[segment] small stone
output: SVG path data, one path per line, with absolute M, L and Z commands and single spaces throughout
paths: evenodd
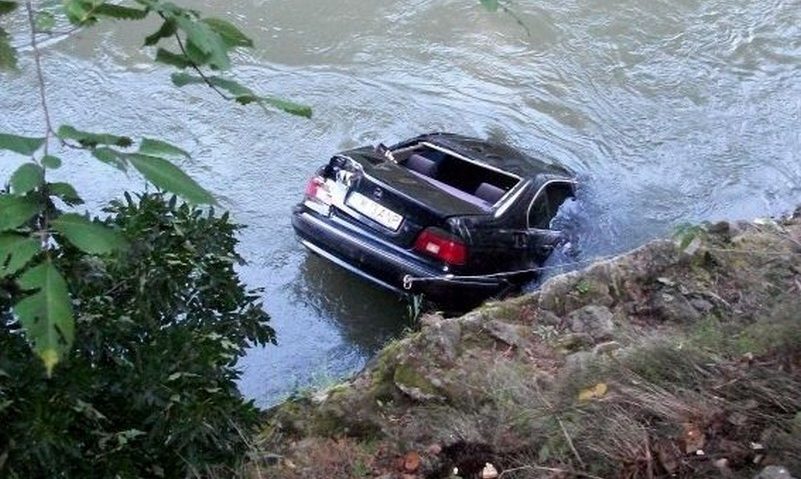
M 695 255 L 700 249 L 703 243 L 700 238 L 696 237 L 684 248 L 683 252 L 691 256 Z
M 561 348 L 569 350 L 573 350 L 588 346 L 593 343 L 593 339 L 589 334 L 583 333 L 570 333 L 563 335 L 556 341 L 556 345 Z
M 710 302 L 704 299 L 697 298 L 690 300 L 691 306 L 698 311 L 702 313 L 708 313 L 714 309 L 714 305 Z
M 565 359 L 565 369 L 572 372 L 576 372 L 584 370 L 592 363 L 596 356 L 593 353 L 585 351 L 581 351 L 568 355 Z
M 521 336 L 521 330 L 518 326 L 498 320 L 492 320 L 486 323 L 485 328 L 488 334 L 506 344 L 523 349 L 528 345 L 528 341 Z
M 594 340 L 607 339 L 613 334 L 614 330 L 613 314 L 606 306 L 589 305 L 581 308 L 570 313 L 568 317 L 568 323 L 570 328 L 573 332 L 589 334 Z
M 684 296 L 671 294 L 663 292 L 654 295 L 652 302 L 652 306 L 655 311 L 663 320 L 681 323 L 697 321 L 701 318 L 701 314 L 696 310 Z
M 596 355 L 607 355 L 612 353 L 620 349 L 621 345 L 616 341 L 607 341 L 609 342 L 604 342 L 597 345 L 593 348 L 593 353 Z
M 795 479 L 790 473 L 788 469 L 782 466 L 771 465 L 766 467 L 753 479 Z
M 482 479 L 494 479 L 498 478 L 499 474 L 496 468 L 490 463 L 486 463 L 484 467 L 481 472 L 480 477 Z
M 730 223 L 726 221 L 721 221 L 711 225 L 707 229 L 708 233 L 712 234 L 719 235 L 725 239 L 728 239 L 730 235 L 730 229 L 731 231 Z
M 536 322 L 542 324 L 552 326 L 559 326 L 563 320 L 559 316 L 548 310 L 544 309 L 540 309 L 537 313 L 537 318 Z
M 670 279 L 665 277 L 660 277 L 656 280 L 660 283 L 667 286 L 671 287 L 675 286 L 676 283 Z

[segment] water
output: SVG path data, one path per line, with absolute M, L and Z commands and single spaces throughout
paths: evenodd
M 669 232 L 681 222 L 782 214 L 801 202 L 801 0 L 708 0 L 515 2 L 515 10 L 530 30 L 530 35 L 507 15 L 487 13 L 473 0 L 277 1 L 273 0 L 193 1 L 194 8 L 233 20 L 256 41 L 257 49 L 237 55 L 235 77 L 260 91 L 274 93 L 312 105 L 316 115 L 309 121 L 225 103 L 209 90 L 198 87 L 178 90 L 169 84 L 169 69 L 154 65 L 139 45 L 152 26 L 111 22 L 47 44 L 44 64 L 53 117 L 80 127 L 158 137 L 177 143 L 194 155 L 182 166 L 219 197 L 237 221 L 247 225 L 239 250 L 250 264 L 240 271 L 249 286 L 265 288 L 264 299 L 281 345 L 252 351 L 242 363 L 244 393 L 266 406 L 297 388 L 326 382 L 360 368 L 374 351 L 407 326 L 404 304 L 307 254 L 294 239 L 288 215 L 311 172 L 337 150 L 363 144 L 396 141 L 425 131 L 444 130 L 504 141 L 530 153 L 568 165 L 582 178 L 579 202 L 571 212 L 580 260 L 627 249 Z M 22 51 L 22 74 L 0 76 L 0 130 L 38 134 L 42 127 L 29 55 Z M 143 189 L 142 181 L 67 152 L 64 159 L 83 168 L 61 169 L 96 209 L 123 188 Z M 5 20 L 20 46 L 26 41 L 22 17 Z M 5 177 L 17 160 L 0 153 L 0 173 Z

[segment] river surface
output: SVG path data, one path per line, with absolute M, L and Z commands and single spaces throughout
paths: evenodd
M 582 181 L 578 202 L 567 214 L 579 261 L 630 249 L 655 236 L 669 234 L 679 223 L 782 214 L 801 202 L 801 0 L 516 1 L 512 7 L 526 29 L 507 14 L 483 11 L 477 0 L 239 0 L 178 2 L 233 21 L 255 40 L 256 49 L 237 54 L 233 76 L 256 89 L 312 105 L 315 115 L 311 121 L 224 102 L 209 89 L 171 87 L 168 68 L 153 64 L 151 50 L 140 48 L 144 34 L 156 24 L 108 23 L 47 43 L 43 60 L 54 122 L 69 122 L 81 128 L 164 138 L 190 151 L 194 158 L 181 165 L 217 196 L 237 221 L 246 225 L 239 249 L 249 264 L 240 271 L 248 286 L 264 288 L 264 303 L 278 334 L 279 346 L 252 350 L 243 362 L 242 392 L 264 407 L 295 390 L 327 382 L 357 370 L 383 344 L 409 326 L 404 303 L 307 254 L 293 237 L 289 213 L 313 170 L 339 149 L 383 141 L 389 143 L 426 131 L 443 130 L 499 140 L 575 170 Z M 20 75 L 0 75 L 0 130 L 39 134 L 43 128 L 22 17 L 5 20 L 22 52 Z M 82 167 L 61 169 L 95 209 L 125 189 L 143 190 L 144 181 L 66 151 L 64 159 Z M 0 153 L 0 173 L 4 179 L 16 164 L 16 159 Z

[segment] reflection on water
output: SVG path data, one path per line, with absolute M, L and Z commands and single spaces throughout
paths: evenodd
M 347 374 L 359 367 L 390 338 L 397 336 L 404 327 L 411 325 L 406 312 L 406 304 L 398 295 L 372 287 L 363 280 L 315 255 L 307 254 L 300 259 L 297 276 L 291 279 L 282 290 L 282 300 L 302 307 L 308 311 L 308 316 L 295 318 L 295 323 L 289 326 L 295 333 L 288 339 L 279 336 L 279 350 L 272 346 L 256 349 L 242 362 L 248 380 L 241 385 L 243 390 L 249 397 L 272 397 L 289 394 L 294 388 L 303 388 L 311 383 L 319 385 Z M 300 346 L 301 351 L 305 348 L 316 349 L 314 358 L 300 357 L 298 361 L 284 358 L 280 349 L 285 348 L 290 351 L 289 356 L 297 357 L 291 353 Z M 282 370 L 287 376 L 277 385 L 270 373 L 276 369 Z M 273 361 L 281 361 L 280 368 L 263 368 L 265 364 L 273 364 Z M 320 335 L 318 329 L 337 333 Z M 303 340 L 301 345 L 291 341 Z M 309 368 L 314 363 L 317 369 Z
M 240 252 L 250 263 L 240 271 L 247 284 L 265 289 L 264 300 L 278 334 L 280 346 L 254 350 L 244 361 L 243 392 L 265 406 L 295 387 L 357 370 L 380 345 L 406 327 L 404 304 L 306 253 L 293 236 L 288 216 L 309 175 L 335 151 L 362 144 L 391 143 L 426 131 L 444 130 L 506 142 L 535 156 L 562 163 L 578 173 L 582 182 L 577 211 L 571 212 L 576 261 L 618 252 L 669 232 L 677 223 L 784 213 L 801 201 L 801 0 L 673 0 L 596 2 L 520 0 L 514 6 L 531 31 L 530 37 L 509 16 L 487 13 L 473 0 L 298 0 L 291 2 L 274 0 L 180 1 L 239 23 L 259 48 L 237 55 L 236 78 L 263 92 L 278 94 L 314 106 L 315 116 L 310 121 L 225 103 L 203 87 L 176 89 L 169 84 L 169 70 L 150 61 L 153 52 L 141 48 L 141 39 L 157 25 L 108 21 L 68 39 L 49 43 L 43 59 L 54 121 L 99 130 L 162 137 L 193 153 L 182 166 L 219 197 L 236 220 L 249 226 L 241 235 Z M 0 130 L 36 135 L 42 128 L 29 56 L 23 51 L 20 74 L 0 76 Z M 68 151 L 60 153 L 67 164 L 84 168 L 58 170 L 56 179 L 74 181 L 93 209 L 119 193 L 120 188 L 142 189 L 143 182 Z M 25 44 L 24 22 L 18 17 L 6 21 L 18 45 Z M 6 175 L 18 162 L 0 151 L 0 175 Z

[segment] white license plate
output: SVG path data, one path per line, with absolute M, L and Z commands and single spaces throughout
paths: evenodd
M 360 213 L 382 225 L 394 231 L 398 229 L 404 217 L 357 192 L 352 192 L 348 197 L 347 204 Z

